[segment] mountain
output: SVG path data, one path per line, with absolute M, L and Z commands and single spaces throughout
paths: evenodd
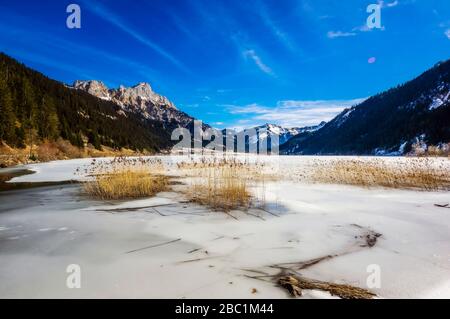
M 285 154 L 340 154 L 344 155 L 357 154 L 377 155 L 390 154 L 404 154 L 410 151 L 413 144 L 418 142 L 430 145 L 437 145 L 450 142 L 450 60 L 437 64 L 432 68 L 413 80 L 370 98 L 360 104 L 345 110 L 321 128 L 313 133 L 299 134 L 291 139 L 280 147 L 280 153 Z
M 226 145 L 227 141 L 234 141 L 234 147 L 237 151 L 238 140 L 245 141 L 245 146 L 247 151 L 254 150 L 252 151 L 258 150 L 258 146 L 268 146 L 270 151 L 271 146 L 278 146 L 285 143 L 294 137 L 300 134 L 304 134 L 316 131 L 325 125 L 327 122 L 323 122 L 318 125 L 299 128 L 287 128 L 274 124 L 267 124 L 238 131 L 231 129 L 224 129 L 219 132 L 224 137 L 223 144 Z
M 259 134 L 250 138 L 249 141 L 250 144 L 256 144 L 259 142 L 265 143 L 266 140 L 269 139 L 276 145 L 282 145 L 295 136 L 302 133 L 315 131 L 319 129 L 325 125 L 325 121 L 319 124 L 320 125 L 298 128 L 287 128 L 274 124 L 267 124 L 252 128 L 251 130 L 255 130 L 259 132 Z M 276 142 L 278 139 L 278 143 Z
M 101 99 L 115 103 L 125 112 L 131 112 L 141 117 L 146 120 L 151 120 L 161 122 L 164 128 L 169 129 L 173 129 L 177 127 L 189 127 L 194 119 L 187 114 L 177 109 L 174 104 L 165 97 L 154 92 L 148 83 L 140 83 L 132 87 L 127 87 L 121 86 L 116 89 L 110 89 L 103 83 L 99 81 L 92 80 L 88 81 L 76 81 L 71 88 L 84 91 Z
M 142 85 L 129 89 L 122 88 L 113 93 L 98 83 L 78 83 L 79 87 L 85 87 L 87 91 L 94 92 L 96 97 L 81 90 L 71 88 L 23 65 L 7 55 L 0 53 L 0 139 L 11 146 L 23 147 L 27 144 L 48 140 L 55 140 L 60 138 L 70 141 L 73 145 L 81 147 L 88 143 L 100 149 L 102 145 L 118 149 L 123 148 L 138 150 L 157 151 L 168 148 L 173 144 L 170 139 L 170 135 L 155 113 L 143 113 L 144 117 L 131 108 L 132 100 L 141 101 L 139 105 L 145 105 L 150 109 L 150 104 L 162 104 L 171 111 L 160 111 L 159 116 L 167 118 L 169 122 L 175 119 L 168 114 L 183 113 L 176 110 L 173 105 L 163 98 L 154 95 L 148 86 Z M 115 99 L 123 101 L 123 107 L 118 105 Z M 148 101 L 143 100 L 148 97 Z

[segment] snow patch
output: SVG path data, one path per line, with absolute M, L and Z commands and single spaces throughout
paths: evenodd
M 438 108 L 445 104 L 447 102 L 448 102 L 450 95 L 450 91 L 444 96 L 438 96 L 434 97 L 431 103 L 428 108 L 430 111 Z

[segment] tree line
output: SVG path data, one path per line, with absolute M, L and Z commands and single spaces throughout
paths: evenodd
M 125 148 L 142 151 L 157 151 L 171 145 L 170 136 L 159 122 L 144 119 L 130 112 L 119 111 L 120 107 L 113 103 L 99 99 L 85 92 L 72 89 L 59 82 L 48 78 L 42 74 L 31 69 L 0 52 L 0 140 L 11 146 L 20 148 L 47 140 L 54 140 L 58 138 L 66 139 L 76 146 L 82 147 L 88 142 L 98 149 L 103 145 L 118 149 Z

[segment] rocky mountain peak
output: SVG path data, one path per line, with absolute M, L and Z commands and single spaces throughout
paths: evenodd
M 73 88 L 82 90 L 102 99 L 109 100 L 120 106 L 122 110 L 135 113 L 147 119 L 160 121 L 165 125 L 174 125 L 185 127 L 191 123 L 193 118 L 178 110 L 172 102 L 167 98 L 153 91 L 149 83 L 142 82 L 130 87 L 126 87 L 121 85 L 116 89 L 108 89 L 101 81 L 77 81 L 73 84 Z
M 116 89 L 109 89 L 103 82 L 94 80 L 84 81 L 76 80 L 73 85 L 73 88 L 85 91 L 97 97 L 107 100 L 111 100 L 123 107 L 130 109 L 139 109 L 146 112 L 149 107 L 171 108 L 176 110 L 175 105 L 165 97 L 154 92 L 149 83 L 143 82 L 137 84 L 131 87 L 126 87 L 121 85 Z
M 145 82 L 141 82 L 132 87 L 134 89 L 138 89 L 142 90 L 146 92 L 153 92 L 153 91 L 149 83 Z
M 138 84 L 131 87 L 127 87 L 121 86 L 116 90 L 111 90 L 112 95 L 117 99 L 123 103 L 128 105 L 135 104 L 140 104 L 144 101 L 149 101 L 155 105 L 166 106 L 174 108 L 174 105 L 166 98 L 154 92 L 149 84 L 144 82 Z
M 110 100 L 110 97 L 108 88 L 103 82 L 95 80 L 91 80 L 85 81 L 78 80 L 73 83 L 73 88 L 78 89 L 85 91 L 90 94 L 98 97 L 102 99 Z

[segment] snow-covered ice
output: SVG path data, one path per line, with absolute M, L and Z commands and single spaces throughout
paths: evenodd
M 179 194 L 168 192 L 153 198 L 118 203 L 95 201 L 83 197 L 78 184 L 4 192 L 0 195 L 0 298 L 27 297 L 97 298 L 101 297 L 150 298 L 288 298 L 286 292 L 272 283 L 248 278 L 252 271 L 272 272 L 270 265 L 301 262 L 328 255 L 336 256 L 301 271 L 307 277 L 325 281 L 344 283 L 367 288 L 368 265 L 379 265 L 381 272 L 381 288 L 370 289 L 382 298 L 450 298 L 450 210 L 434 205 L 450 203 L 449 192 L 425 192 L 376 188 L 371 189 L 339 185 L 310 184 L 301 178 L 315 160 L 329 161 L 335 158 L 282 157 L 277 159 L 263 159 L 276 165 L 284 180 L 267 182 L 265 188 L 268 211 L 230 212 L 237 220 L 225 214 L 211 211 L 204 207 L 184 202 Z M 80 159 L 23 166 L 37 173 L 14 178 L 14 182 L 81 180 L 88 178 L 83 172 L 92 159 Z M 81 289 L 70 289 L 66 287 L 67 267 L 70 263 L 81 266 Z M 368 230 L 382 234 L 374 247 L 361 247 Z M 407 165 L 409 158 L 379 158 L 393 165 Z M 304 298 L 331 297 L 325 293 L 309 291 Z M 448 159 L 436 159 L 436 166 L 450 168 Z M 161 157 L 165 161 L 179 162 L 183 158 Z

